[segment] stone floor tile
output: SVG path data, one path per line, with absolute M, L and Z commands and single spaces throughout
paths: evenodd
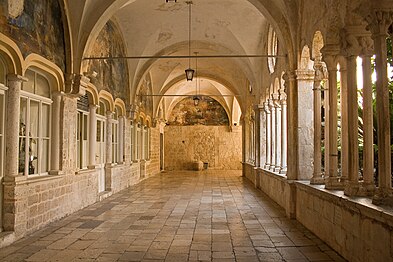
M 46 261 L 50 260 L 69 261 L 204 261 L 235 261 L 240 262 L 267 261 L 345 261 L 339 255 L 297 221 L 287 219 L 284 210 L 259 191 L 255 190 L 253 185 L 240 176 L 241 172 L 211 170 L 204 172 L 178 172 L 164 173 L 147 179 L 102 201 L 51 224 L 42 230 L 36 232 L 18 241 L 12 246 L 0 249 L 0 261 Z

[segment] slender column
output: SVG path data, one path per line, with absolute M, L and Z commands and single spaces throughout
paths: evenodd
M 376 72 L 377 76 L 376 89 L 377 125 L 378 155 L 378 172 L 379 188 L 373 202 L 377 204 L 393 198 L 391 190 L 391 156 L 390 133 L 389 91 L 388 89 L 387 66 L 387 46 L 386 41 L 388 29 L 392 22 L 392 12 L 378 11 L 371 11 L 372 14 L 367 18 L 368 26 L 372 33 L 372 37 L 374 41 L 374 46 L 376 57 Z
M 276 113 L 276 119 L 275 123 L 276 131 L 276 152 L 275 167 L 274 171 L 277 172 L 279 172 L 281 168 L 281 147 L 282 137 L 281 126 L 282 122 L 281 119 L 282 115 L 280 103 L 279 98 L 277 95 L 277 99 L 274 100 L 274 104 Z
M 280 93 L 281 113 L 281 167 L 279 173 L 282 174 L 286 174 L 287 172 L 287 103 L 286 98 L 287 98 L 286 94 L 284 90 L 280 89 Z
M 89 157 L 88 168 L 90 169 L 94 169 L 95 167 L 96 161 L 96 143 L 97 125 L 97 121 L 96 112 L 97 106 L 92 104 L 90 104 L 89 109 Z
M 51 146 L 51 169 L 50 174 L 58 174 L 58 173 L 60 169 L 60 121 L 61 117 L 60 116 L 62 96 L 63 95 L 60 91 L 56 93 L 52 94 L 52 98 L 53 102 L 52 107 L 52 134 L 51 141 L 52 139 Z
M 322 176 L 322 159 L 321 140 L 322 138 L 321 127 L 321 83 L 324 78 L 324 74 L 323 65 L 320 61 L 315 61 L 314 66 L 315 74 L 313 92 L 313 105 L 314 117 L 313 115 L 314 121 L 314 157 L 313 176 L 310 181 L 311 184 L 324 184 L 324 180 Z
M 366 190 L 367 194 L 374 192 L 375 188 L 374 177 L 374 159 L 373 136 L 373 116 L 372 93 L 372 82 L 371 77 L 372 73 L 371 62 L 371 56 L 369 55 L 362 56 L 363 80 L 363 141 L 363 172 L 364 186 Z
M 271 113 L 271 163 L 269 169 L 274 171 L 274 170 L 276 166 L 276 131 L 276 112 L 274 104 L 273 99 L 269 99 L 269 106 Z
M 110 165 L 112 162 L 112 132 L 113 134 L 112 126 L 113 112 L 108 111 L 107 113 L 106 126 L 107 124 L 106 133 L 106 165 Z
M 7 130 L 5 138 L 6 153 L 5 158 L 5 168 L 4 173 L 6 177 L 14 177 L 18 176 L 19 142 L 19 135 L 20 125 L 19 127 L 20 119 L 19 121 L 20 113 L 20 92 L 22 85 L 22 83 L 27 81 L 27 79 L 19 75 L 12 74 L 7 76 L 8 83 L 7 100 L 6 114 L 7 118 Z
M 271 114 L 268 102 L 266 102 L 265 101 L 264 106 L 266 117 L 266 158 L 265 169 L 269 169 L 269 168 L 271 164 Z
M 288 144 L 291 145 L 287 150 L 288 154 L 288 164 L 287 179 L 292 180 L 298 179 L 299 171 L 299 160 L 298 129 L 298 87 L 296 81 L 296 76 L 295 72 L 291 71 L 287 71 L 283 76 L 285 83 L 285 89 L 288 96 L 287 119 L 287 134 Z
M 120 116 L 119 119 L 119 138 L 118 136 L 119 142 L 118 140 L 119 146 L 119 158 L 118 163 L 124 163 L 124 128 L 125 118 L 124 116 Z
M 259 140 L 257 140 L 258 149 L 259 163 L 258 167 L 262 168 L 263 163 L 265 163 L 266 162 L 265 141 L 263 141 L 266 136 L 265 133 L 266 120 L 265 115 L 263 103 L 258 105 L 257 109 L 259 113 L 258 116 L 259 120 L 258 127 L 259 132 L 258 134 Z
M 351 128 L 347 128 L 348 140 L 348 150 L 347 154 L 348 164 L 348 180 L 346 184 L 344 193 L 347 195 L 358 195 L 360 187 L 359 180 L 359 163 L 358 140 L 358 119 L 357 86 L 356 61 L 356 56 L 351 55 L 347 57 L 348 71 L 348 78 L 347 99 L 348 121 L 348 125 Z M 342 135 L 345 136 L 345 133 Z
M 327 145 L 329 148 L 329 154 L 327 157 L 329 158 L 328 173 L 326 184 L 326 189 L 342 189 L 342 185 L 339 183 L 339 179 L 337 175 L 338 167 L 338 162 L 337 131 L 337 98 L 338 94 L 337 83 L 337 69 L 336 56 L 329 53 L 330 49 L 324 56 L 324 60 L 327 66 L 329 74 L 329 108 L 328 112 L 329 122 L 329 144 Z
M 354 83 L 348 83 L 347 80 L 348 80 L 347 61 L 348 60 L 344 59 L 340 63 L 340 98 L 341 120 L 340 124 L 341 128 L 341 137 L 340 135 L 341 141 L 341 174 L 340 183 L 344 184 L 348 180 L 349 168 L 349 139 L 348 134 L 349 130 L 348 119 L 348 104 L 350 103 L 348 99 L 348 91 Z M 356 77 L 354 85 L 356 89 Z M 353 65 L 348 65 L 350 68 Z M 352 68 L 349 69 L 352 70 Z
M 328 131 L 330 126 L 329 119 L 328 114 L 329 116 L 329 90 L 328 88 L 329 84 L 329 80 L 327 80 L 325 85 L 327 88 L 324 87 L 323 94 L 324 92 L 324 99 L 323 103 L 324 109 L 324 142 L 323 140 L 324 146 L 324 170 L 323 170 L 325 178 L 328 176 L 329 158 L 329 138 L 329 133 Z

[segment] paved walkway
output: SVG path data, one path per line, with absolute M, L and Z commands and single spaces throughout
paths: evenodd
M 252 184 L 241 177 L 238 171 L 209 171 L 199 172 L 169 172 L 150 178 L 99 203 L 93 205 L 47 227 L 17 242 L 13 245 L 0 250 L 0 261 L 217 261 L 343 261 L 340 257 L 320 240 L 297 222 L 286 218 L 283 210 L 259 191 L 255 190 Z

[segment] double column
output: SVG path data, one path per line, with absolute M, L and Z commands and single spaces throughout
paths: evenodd
M 113 131 L 112 127 L 113 121 L 113 115 L 114 113 L 110 111 L 107 111 L 106 114 L 106 137 L 106 166 L 111 166 L 112 164 L 112 139 Z
M 264 168 L 267 169 L 269 169 L 272 162 L 271 153 L 271 113 L 269 105 L 269 102 L 264 102 L 264 110 L 266 117 L 266 160 Z
M 337 141 L 338 137 L 337 130 L 338 126 L 337 119 L 338 121 L 337 112 L 338 107 L 337 104 L 338 91 L 337 84 L 337 55 L 339 52 L 339 47 L 334 45 L 326 45 L 322 50 L 323 55 L 323 59 L 326 64 L 329 73 L 328 78 L 329 85 L 328 112 L 329 129 L 328 130 L 329 142 L 327 146 L 328 148 L 328 156 L 326 153 L 325 158 L 329 158 L 326 166 L 325 164 L 325 169 L 327 172 L 327 177 L 325 181 L 326 187 L 328 189 L 343 189 L 343 186 L 340 182 L 338 175 L 338 145 Z
M 392 25 L 393 12 L 389 10 L 371 10 L 369 15 L 367 17 L 368 27 L 371 31 L 374 42 L 374 46 L 376 58 L 375 60 L 377 77 L 376 86 L 376 101 L 377 123 L 378 156 L 378 182 L 379 186 L 377 193 L 374 197 L 373 202 L 378 204 L 388 202 L 393 204 L 393 198 L 391 176 L 391 162 L 390 127 L 389 96 L 387 70 L 387 48 L 386 39 L 388 35 L 388 28 Z

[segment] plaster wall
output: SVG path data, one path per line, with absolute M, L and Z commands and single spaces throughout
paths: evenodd
M 241 127 L 234 127 L 230 133 L 227 126 L 203 126 L 199 125 L 197 126 L 166 126 L 164 135 L 165 145 L 165 170 L 189 170 L 193 169 L 193 162 L 199 160 L 209 163 L 209 168 L 230 170 L 231 169 L 241 169 L 242 139 Z

